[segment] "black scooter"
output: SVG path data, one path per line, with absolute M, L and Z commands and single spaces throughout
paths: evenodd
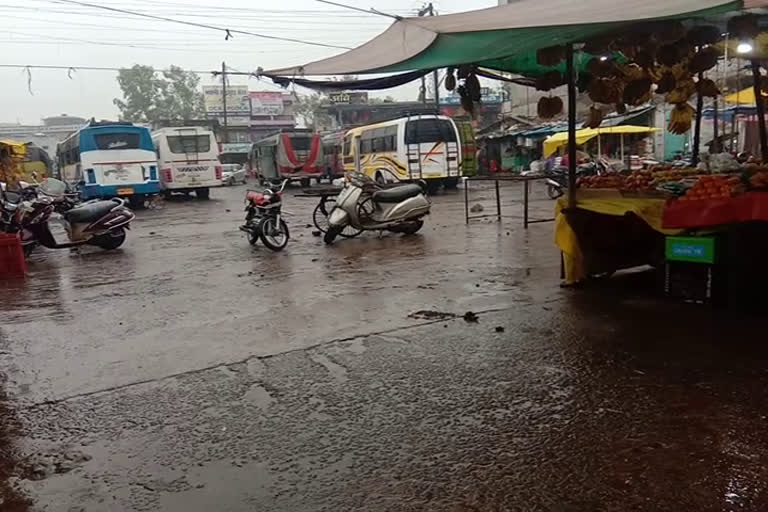
M 72 197 L 65 194 L 66 186 L 63 182 L 50 178 L 38 186 L 38 197 L 30 201 L 25 201 L 20 205 L 17 219 L 25 255 L 29 255 L 38 244 L 51 249 L 70 248 L 86 244 L 96 246 L 106 250 L 118 249 L 126 239 L 126 230 L 130 228 L 130 222 L 135 219 L 135 214 L 125 206 L 125 200 L 118 198 L 107 200 L 95 200 L 78 204 Z M 49 223 L 50 216 L 55 211 L 62 215 L 69 242 L 58 243 L 50 230 Z

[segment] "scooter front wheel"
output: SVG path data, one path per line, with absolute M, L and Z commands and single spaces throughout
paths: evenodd
M 329 226 L 324 236 L 324 241 L 327 246 L 333 243 L 339 234 L 340 235 L 343 231 L 345 226 Z
M 265 217 L 259 225 L 259 232 L 261 239 L 265 246 L 274 251 L 280 251 L 286 247 L 290 237 L 287 224 L 281 219 L 278 226 L 275 218 L 271 217 Z

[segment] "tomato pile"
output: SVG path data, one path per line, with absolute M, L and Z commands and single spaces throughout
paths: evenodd
M 699 177 L 698 182 L 685 193 L 679 200 L 683 201 L 713 199 L 726 199 L 744 192 L 744 187 L 739 176 L 717 175 Z

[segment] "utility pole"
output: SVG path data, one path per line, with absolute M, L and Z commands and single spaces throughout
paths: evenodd
M 435 105 L 438 115 L 440 112 L 440 99 L 439 88 L 438 71 L 437 69 L 433 71 L 434 91 Z M 436 16 L 433 6 L 432 1 L 428 4 L 429 16 Z
M 222 62 L 222 91 L 223 113 L 223 123 L 224 127 L 222 140 L 224 144 L 229 142 L 228 131 L 227 100 L 227 85 L 226 66 L 225 62 Z
M 439 111 L 439 87 L 438 70 L 433 71 L 434 92 L 436 109 Z M 435 11 L 432 3 L 431 2 L 418 12 L 418 16 L 422 17 L 427 15 L 432 16 L 436 16 Z M 424 76 L 421 79 L 421 89 L 423 105 L 426 107 L 427 103 L 426 92 L 426 82 Z

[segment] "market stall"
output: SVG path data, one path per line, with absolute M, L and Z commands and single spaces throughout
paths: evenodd
M 568 197 L 558 203 L 556 239 L 566 261 L 566 281 L 573 282 L 629 266 L 648 263 L 668 267 L 686 242 L 669 237 L 695 229 L 685 223 L 664 224 L 677 209 L 706 210 L 712 201 L 732 200 L 721 208 L 743 213 L 729 214 L 737 226 L 760 216 L 746 217 L 743 212 L 760 212 L 762 201 L 752 194 L 762 194 L 753 181 L 752 171 L 717 156 L 705 159 L 701 153 L 701 122 L 705 103 L 712 102 L 716 113 L 720 87 L 710 75 L 722 60 L 736 55 L 748 64 L 754 99 L 768 91 L 768 80 L 762 75 L 761 62 L 768 54 L 766 0 L 675 0 L 636 2 L 605 0 L 577 3 L 566 0 L 521 0 L 508 5 L 452 15 L 423 18 L 398 18 L 387 31 L 365 44 L 346 53 L 313 63 L 267 72 L 284 76 L 390 73 L 446 68 L 445 85 L 459 94 L 468 113 L 482 100 L 478 78 L 481 70 L 506 71 L 532 79 L 537 90 L 549 93 L 539 100 L 537 112 L 542 120 L 553 120 L 567 114 L 567 132 L 550 141 L 549 152 L 565 144 L 568 158 Z M 692 160 L 689 168 L 660 168 L 590 177 L 577 184 L 576 147 L 584 141 L 598 136 L 607 111 L 626 112 L 628 108 L 645 106 L 656 99 L 670 105 L 668 131 L 677 134 L 693 133 Z M 759 152 L 758 160 L 768 163 L 768 138 L 763 101 L 754 102 Z M 583 119 L 577 118 L 577 93 L 585 93 L 593 103 Z M 553 92 L 566 85 L 566 101 Z M 576 130 L 580 121 L 586 131 Z

